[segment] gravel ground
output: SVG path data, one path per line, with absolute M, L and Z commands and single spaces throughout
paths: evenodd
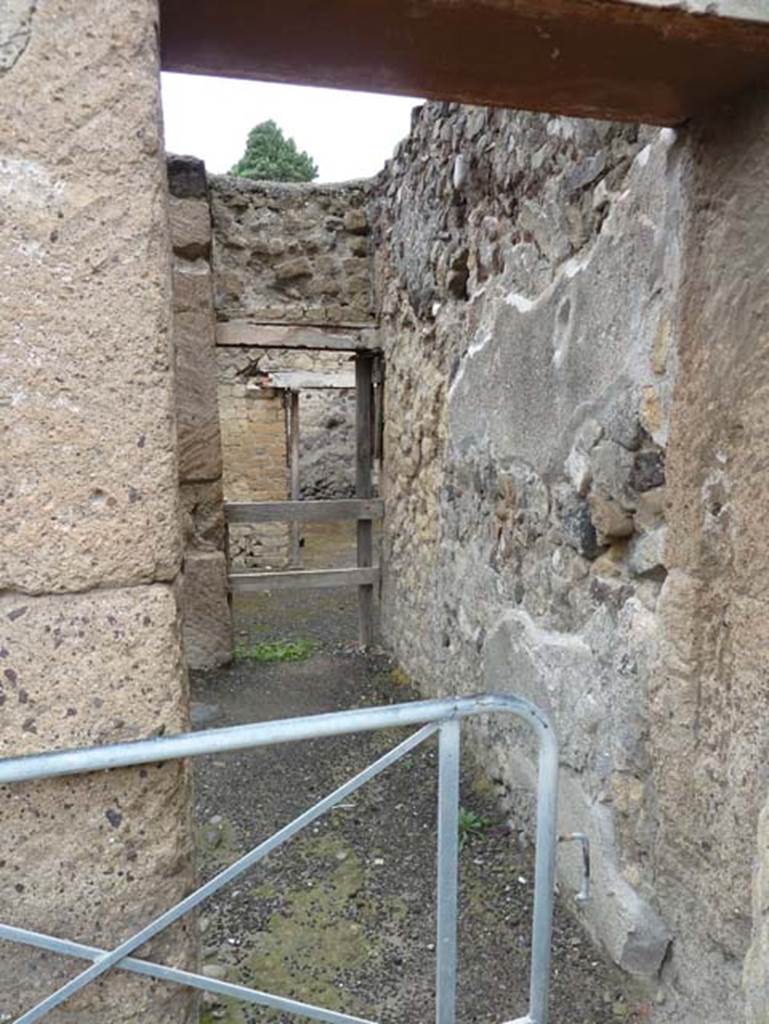
M 209 974 L 375 1020 L 426 1024 L 434 1018 L 434 948 L 436 748 L 432 738 L 207 903 L 201 921 L 205 970 Z M 307 661 L 263 664 L 242 657 L 226 670 L 193 674 L 193 717 L 200 728 L 418 699 L 403 676 L 382 654 L 363 655 L 357 650 L 355 593 L 320 591 L 249 598 L 234 607 L 240 647 L 264 640 L 310 639 L 316 647 Z M 493 1024 L 523 1015 L 526 1011 L 533 873 L 530 852 L 518 849 L 514 831 L 496 807 L 493 790 L 466 754 L 463 761 L 461 805 L 485 821 L 479 835 L 468 839 L 460 854 L 459 1024 Z M 401 740 L 404 732 L 389 732 L 305 742 L 198 760 L 196 772 L 200 874 L 209 877 Z M 551 1024 L 602 1024 L 643 1020 L 643 1007 L 628 996 L 617 973 L 592 948 L 567 908 L 558 906 L 554 932 Z M 202 1005 L 201 1024 L 292 1020 L 279 1013 L 210 1000 Z M 306 557 L 339 565 L 338 534 L 321 537 Z

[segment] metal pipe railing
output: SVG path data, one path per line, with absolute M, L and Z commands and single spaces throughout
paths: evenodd
M 0 783 L 14 783 L 258 747 L 292 741 L 408 726 L 421 728 L 227 868 L 110 951 L 0 923 L 0 938 L 92 961 L 88 967 L 16 1019 L 16 1024 L 32 1024 L 110 969 L 118 968 L 336 1024 L 371 1024 L 353 1016 L 141 960 L 130 956 L 142 945 L 269 854 L 301 830 L 434 734 L 439 731 L 438 876 L 436 958 L 436 1024 L 455 1024 L 460 720 L 486 713 L 510 713 L 533 728 L 539 743 L 534 903 L 529 1004 L 528 1014 L 512 1024 L 547 1024 L 556 841 L 558 751 L 554 730 L 547 717 L 531 702 L 512 695 L 488 694 L 315 715 L 97 747 L 36 754 L 0 760 Z

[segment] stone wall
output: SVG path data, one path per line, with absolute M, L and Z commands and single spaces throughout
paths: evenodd
M 367 182 L 353 182 L 340 185 L 311 185 L 258 182 L 232 177 L 211 177 L 212 212 L 215 236 L 214 259 L 216 308 L 218 320 L 329 325 L 369 323 L 371 315 L 368 226 L 365 205 L 368 189 Z
M 177 603 L 182 547 L 179 510 L 170 313 L 171 301 L 167 195 L 160 137 L 156 6 L 148 0 L 78 4 L 52 0 L 4 5 L 0 11 L 0 220 L 0 426 L 3 454 L 0 494 L 0 752 L 4 756 L 133 739 L 188 728 L 188 706 Z M 190 891 L 193 873 L 188 772 L 181 763 L 5 787 L 0 810 L 0 872 L 3 922 L 109 948 Z M 192 1024 L 195 1006 L 191 992 L 114 972 L 49 1016 L 51 1023 L 76 1020 L 81 1024 Z M 0 1017 L 9 1021 L 74 974 L 73 961 L 3 942 L 0 954 Z M 149 946 L 147 956 L 195 967 L 194 923 L 186 919 Z
M 380 177 L 373 215 L 378 296 L 387 364 L 385 468 L 387 574 L 383 602 L 385 636 L 406 669 L 429 694 L 489 689 L 519 692 L 546 708 L 556 721 L 562 744 L 562 828 L 587 830 L 594 843 L 595 898 L 584 914 L 586 925 L 615 961 L 656 995 L 669 962 L 674 929 L 655 880 L 660 822 L 649 732 L 660 628 L 659 602 L 668 572 L 665 554 L 666 445 L 676 354 L 671 342 L 680 269 L 678 151 L 673 132 L 434 104 L 419 112 L 412 133 Z M 534 779 L 530 751 L 522 737 L 491 722 L 479 731 L 479 747 L 521 829 L 528 829 L 530 800 L 520 789 Z M 569 888 L 577 885 L 576 857 L 561 856 L 561 874 Z
M 180 489 L 185 543 L 182 594 L 184 651 L 190 668 L 207 669 L 227 663 L 232 658 L 232 632 L 228 595 L 222 480 L 222 454 L 216 379 L 215 336 L 211 265 L 211 223 L 207 181 L 204 164 L 195 158 L 173 156 L 168 159 L 169 202 L 173 260 L 173 292 L 175 359 L 175 387 Z

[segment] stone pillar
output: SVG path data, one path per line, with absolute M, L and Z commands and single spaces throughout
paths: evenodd
M 177 586 L 181 556 L 170 327 L 170 275 L 165 178 L 160 137 L 156 3 L 152 0 L 99 0 L 86 4 L 57 0 L 16 0 L 0 8 L 0 413 L 3 467 L 0 476 L 0 747 L 3 756 L 172 733 L 187 728 L 188 705 L 178 617 Z M 193 881 L 188 773 L 184 764 L 168 764 L 5 788 L 0 806 L 0 915 L 11 923 L 109 948 L 187 892 Z M 51 1024 L 186 1024 L 194 1019 L 194 998 L 185 990 L 114 972 L 51 1015 Z M 0 955 L 0 1019 L 11 1019 L 75 973 L 77 963 L 4 943 Z M 194 964 L 193 922 L 185 921 L 142 952 L 167 962 Z
M 222 482 L 222 455 L 217 395 L 214 312 L 210 261 L 211 249 L 211 224 L 207 177 L 203 162 L 192 157 L 170 157 L 168 163 L 171 238 L 174 255 L 173 291 L 176 370 L 176 395 L 180 488 L 184 522 L 184 577 L 182 595 L 184 654 L 189 667 L 197 669 L 213 668 L 229 662 L 232 656 L 232 629 L 229 609 Z
M 669 535 L 665 556 L 669 571 L 658 605 L 663 626 L 662 658 L 651 688 L 651 751 L 658 814 L 656 864 L 657 898 L 675 932 L 673 988 L 689 1016 L 673 1015 L 673 1019 L 745 1020 L 739 970 L 751 940 L 751 874 L 754 869 L 758 816 L 767 797 L 769 732 L 769 517 L 769 470 L 767 460 L 769 437 L 769 278 L 769 93 L 755 92 L 681 132 L 687 217 L 681 239 L 683 258 L 678 335 L 678 370 L 667 459 Z M 768 1021 L 766 879 L 769 861 L 765 821 L 754 890 L 753 950 L 745 972 L 751 1022 Z

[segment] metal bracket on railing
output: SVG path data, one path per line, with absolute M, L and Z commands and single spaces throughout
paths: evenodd
M 585 833 L 577 832 L 558 835 L 558 843 L 569 842 L 576 842 L 580 843 L 582 852 L 582 884 L 580 890 L 575 896 L 575 901 L 581 903 L 587 903 L 591 898 L 591 875 L 590 852 L 590 842 L 589 838 Z

